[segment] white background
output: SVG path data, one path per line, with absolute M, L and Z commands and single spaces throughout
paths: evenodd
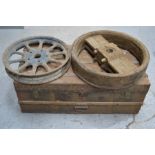
M 0 1 L 0 26 L 13 26 L 11 25 L 19 26 L 38 26 L 65 26 L 69 25 L 76 26 L 82 25 L 89 26 L 115 26 L 119 25 L 124 26 L 144 26 L 148 25 L 153 26 L 155 25 L 155 5 L 153 0 L 127 0 L 88 0 L 54 0 L 56 1 L 48 0 L 41 1 L 23 0 L 6 0 L 4 1 Z M 26 155 L 31 154 L 35 155 L 62 154 L 70 155 L 93 154 L 99 155 L 108 154 L 122 155 L 135 154 L 155 155 L 155 134 L 154 130 L 0 130 L 0 154 L 5 155 L 10 154 L 21 155 Z
M 80 130 L 54 130 L 56 129 L 50 130 L 45 129 L 43 130 L 14 130 L 6 131 L 2 130 L 0 136 L 0 154 L 7 155 L 43 155 L 61 155 L 102 155 L 131 155 L 154 155 L 155 151 L 154 150 L 154 144 L 155 132 L 152 130 L 122 130 L 124 129 L 116 130 L 84 130 L 86 129 Z
M 29 26 L 33 25 L 38 26 L 64 26 L 68 25 L 77 26 L 107 26 L 118 25 L 123 26 L 127 25 L 129 26 L 138 25 L 136 26 L 144 25 L 142 26 L 153 25 L 154 27 L 155 19 L 155 9 L 154 0 L 1 0 L 0 7 L 0 17 L 1 15 L 0 21 L 1 25 L 5 26 L 8 25 L 16 25 L 14 26 L 20 25 Z

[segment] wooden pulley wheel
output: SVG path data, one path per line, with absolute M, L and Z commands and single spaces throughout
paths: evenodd
M 134 83 L 141 77 L 142 77 L 145 72 L 148 65 L 149 59 L 149 55 L 148 51 L 145 46 L 141 42 L 134 38 L 126 34 L 118 32 L 112 31 L 103 30 L 99 31 L 90 32 L 81 36 L 73 43 L 72 48 L 72 66 L 74 73 L 87 83 L 99 88 L 118 89 L 130 86 Z
M 61 76 L 66 72 L 70 65 L 70 54 L 69 54 L 67 45 L 63 42 L 55 38 L 51 37 L 41 36 L 37 36 L 39 37 L 32 37 L 20 40 L 14 43 L 6 49 L 3 55 L 3 62 L 5 66 L 5 68 L 9 76 L 15 80 L 22 83 L 29 84 L 40 84 L 48 82 L 56 79 Z

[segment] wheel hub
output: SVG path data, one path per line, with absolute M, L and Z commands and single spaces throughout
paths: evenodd
M 37 51 L 33 51 L 29 53 L 26 53 L 25 58 L 30 65 L 40 65 L 44 63 L 47 63 L 49 60 L 47 52 L 44 50 L 41 50 Z

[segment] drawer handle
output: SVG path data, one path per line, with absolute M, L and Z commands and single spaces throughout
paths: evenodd
M 88 110 L 88 106 L 82 106 L 84 105 L 81 106 L 79 105 L 74 107 L 75 111 L 83 111 Z

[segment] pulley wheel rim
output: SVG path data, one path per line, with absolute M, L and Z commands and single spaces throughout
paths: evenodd
M 70 61 L 70 54 L 68 50 L 68 46 L 65 43 L 58 39 L 53 37 L 43 36 L 37 36 L 35 37 L 31 37 L 20 40 L 14 43 L 6 49 L 3 55 L 3 62 L 5 66 L 5 68 L 10 77 L 17 81 L 29 84 L 29 83 L 33 84 L 44 83 L 54 80 L 61 76 L 66 72 L 69 67 Z M 16 70 L 10 65 L 17 63 L 18 63 L 17 69 Z M 21 57 L 20 58 L 12 60 L 11 57 L 15 56 L 13 55 L 17 55 Z M 38 73 L 38 68 L 43 71 L 39 72 Z
M 75 40 L 72 46 L 72 50 L 71 48 L 72 54 L 72 62 L 73 70 L 77 76 L 79 76 L 81 79 L 89 84 L 99 88 L 117 89 L 130 86 L 133 84 L 133 81 L 122 85 L 123 86 L 117 86 L 114 88 L 111 87 L 113 86 L 99 85 L 94 82 L 94 80 L 89 80 L 80 73 L 84 72 L 82 73 L 86 72 L 93 76 L 94 77 L 102 78 L 102 76 L 104 76 L 104 80 L 110 78 L 110 80 L 118 78 L 132 78 L 136 81 L 137 80 L 144 74 L 149 62 L 149 57 L 150 59 L 149 53 L 147 49 L 143 43 L 135 38 L 127 34 L 120 32 L 105 30 L 98 30 L 100 31 L 96 31 L 85 33 L 87 34 L 82 35 Z M 85 39 L 94 35 L 103 35 L 103 34 L 107 35 L 111 34 L 117 36 L 119 35 L 120 36 L 127 40 L 132 42 L 142 51 L 143 59 L 142 64 L 133 72 L 131 72 L 127 74 L 116 74 L 101 72 L 95 72 L 85 66 L 85 64 L 81 63 L 79 60 L 78 56 L 80 52 L 80 45 L 81 47 Z M 137 76 L 133 78 L 133 77 L 136 73 Z M 77 68 L 76 70 L 76 66 L 78 66 Z M 139 74 L 141 75 L 138 75 Z

